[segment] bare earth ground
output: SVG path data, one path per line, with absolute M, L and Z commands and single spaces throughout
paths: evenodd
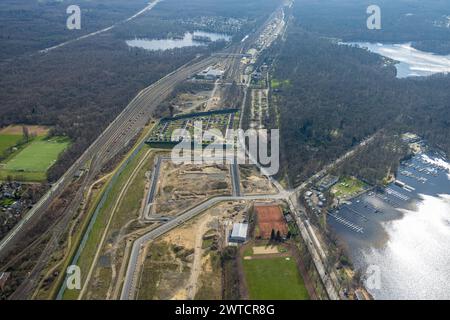
M 217 260 L 220 256 L 218 250 L 222 247 L 227 236 L 227 225 L 231 222 L 244 220 L 246 204 L 237 202 L 224 202 L 210 209 L 200 216 L 180 227 L 171 231 L 160 239 L 150 244 L 148 251 L 154 253 L 146 256 L 139 293 L 139 299 L 188 299 L 214 297 L 220 300 L 222 291 L 221 282 L 221 270 Z
M 195 94 L 187 93 L 183 93 L 178 95 L 172 102 L 177 113 L 184 113 L 184 114 L 202 111 L 204 110 L 209 98 L 211 92 L 207 91 L 202 91 Z
M 249 194 L 263 194 L 276 193 L 277 191 L 266 177 L 260 174 L 260 170 L 256 166 L 252 165 L 240 165 L 240 172 L 241 184 L 243 187 L 243 192 L 248 195 Z
M 162 163 L 157 194 L 155 200 L 155 213 L 159 215 L 176 215 L 208 198 L 220 195 L 224 195 L 231 194 L 231 189 L 229 167 L 224 165 L 178 165 L 169 161 Z
M 86 270 L 86 275 L 90 273 L 90 282 L 83 291 L 83 299 L 107 299 L 116 297 L 118 289 L 117 280 L 121 278 L 124 271 L 123 265 L 123 261 L 129 242 L 125 240 L 136 232 L 136 228 L 141 229 L 145 227 L 152 228 L 156 226 L 150 224 L 145 226 L 141 225 L 137 222 L 139 216 L 142 209 L 142 203 L 144 199 L 144 187 L 147 180 L 145 174 L 153 165 L 154 158 L 156 153 L 148 151 L 139 161 L 124 184 L 124 188 L 118 193 L 114 204 L 109 211 L 109 221 L 105 222 L 106 226 L 106 230 L 102 230 L 104 238 L 99 240 L 102 245 L 95 254 L 96 263 L 94 269 Z
M 40 136 L 47 135 L 50 129 L 49 128 L 44 126 L 30 125 L 24 125 L 28 130 L 29 134 Z M 17 135 L 22 135 L 23 133 L 23 128 L 24 126 L 20 125 L 10 125 L 10 126 L 0 129 L 0 134 Z
M 268 246 L 254 246 L 253 249 L 253 253 L 254 255 L 265 254 L 270 254 L 279 253 L 278 247 L 270 245 Z

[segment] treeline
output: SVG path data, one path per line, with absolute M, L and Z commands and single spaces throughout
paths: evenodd
M 151 11 L 126 24 L 121 24 L 110 32 L 77 42 L 45 54 L 20 55 L 32 49 L 41 49 L 65 40 L 66 30 L 39 29 L 40 24 L 54 26 L 56 22 L 47 17 L 47 9 L 55 14 L 56 20 L 63 18 L 65 28 L 65 13 L 56 15 L 62 4 L 46 0 L 38 6 L 21 0 L 7 0 L 0 4 L 0 17 L 5 17 L 17 28 L 1 26 L 0 39 L 9 38 L 0 49 L 0 57 L 19 56 L 0 64 L 0 127 L 16 123 L 47 125 L 52 127 L 51 135 L 65 135 L 71 138 L 72 145 L 49 171 L 49 181 L 56 180 L 120 112 L 139 91 L 200 54 L 206 55 L 223 47 L 225 42 L 216 42 L 204 47 L 191 47 L 166 51 L 148 51 L 137 48 L 129 48 L 123 40 L 133 38 L 136 32 L 148 29 L 147 36 L 166 37 L 168 32 L 177 32 L 181 30 L 173 21 L 186 18 L 195 19 L 206 16 L 236 19 L 247 21 L 246 28 L 251 28 L 255 22 L 267 15 L 278 4 L 279 0 L 222 1 L 216 0 L 195 0 L 188 3 L 181 3 L 176 0 L 164 0 Z M 94 26 L 110 25 L 137 8 L 149 2 L 140 0 L 127 1 L 115 0 L 108 4 L 96 0 L 89 2 L 83 1 L 78 4 L 83 8 L 92 8 L 84 18 L 84 27 L 91 31 L 89 23 L 91 17 L 96 16 L 100 21 Z M 182 26 L 188 31 L 194 29 L 194 25 L 188 23 Z M 97 16 L 108 9 L 113 12 L 103 17 Z M 21 21 L 22 14 L 29 18 Z M 12 45 L 19 44 L 17 48 Z
M 448 55 L 450 52 L 450 41 L 440 40 L 426 40 L 422 41 L 416 41 L 412 42 L 412 46 L 418 50 L 431 52 L 437 54 L 444 55 Z
M 165 0 L 158 4 L 155 9 L 141 16 L 132 22 L 112 31 L 116 37 L 122 39 L 126 39 L 131 36 L 141 38 L 164 38 L 178 36 L 183 36 L 185 32 L 198 30 L 222 33 L 226 33 L 235 37 L 235 41 L 240 41 L 245 34 L 247 34 L 260 23 L 265 20 L 268 14 L 274 11 L 281 2 L 280 0 L 229 0 L 225 1 L 219 0 L 193 0 L 186 2 L 175 0 Z
M 45 0 L 36 1 L 22 0 L 1 0 L 0 5 L 0 40 L 1 44 L 0 51 L 0 60 L 15 58 L 27 53 L 31 54 L 41 50 L 112 25 L 131 16 L 142 9 L 148 4 L 148 0 L 110 0 L 106 2 L 102 0 L 87 0 L 67 1 Z M 65 12 L 70 4 L 78 5 L 81 10 L 81 30 L 69 30 L 66 26 L 66 22 L 69 15 Z
M 48 54 L 18 59 L 14 64 L 0 65 L 0 99 L 2 103 L 0 110 L 0 127 L 18 123 L 25 124 L 36 124 L 52 126 L 51 134 L 68 136 L 72 141 L 71 146 L 56 165 L 52 167 L 49 173 L 50 181 L 54 180 L 70 165 L 122 110 L 139 91 L 195 57 L 199 53 L 208 54 L 209 48 L 190 48 L 175 50 L 166 53 L 127 48 L 125 43 L 118 42 L 108 36 L 104 36 L 72 44 L 63 49 L 54 51 Z
M 352 157 L 343 163 L 337 168 L 335 168 L 333 173 L 336 175 L 353 176 L 359 178 L 372 185 L 381 185 L 388 181 L 388 175 L 395 175 L 401 160 L 409 155 L 409 151 L 408 146 L 401 139 L 399 135 L 392 135 L 380 134 L 370 144 L 363 147 Z
M 357 48 L 340 45 L 305 31 L 297 25 L 292 25 L 287 40 L 283 45 L 275 67 L 275 78 L 289 80 L 289 84 L 281 86 L 281 91 L 274 94 L 280 111 L 282 143 L 282 159 L 291 183 L 298 184 L 365 138 L 383 128 L 392 133 L 411 131 L 423 136 L 436 146 L 450 153 L 450 116 L 448 112 L 450 101 L 450 78 L 443 76 L 414 79 L 396 79 L 394 66 L 385 66 L 383 59 L 379 56 Z M 381 159 L 382 154 L 374 154 L 373 163 Z

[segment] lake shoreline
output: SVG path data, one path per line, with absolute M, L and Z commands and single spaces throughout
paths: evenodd
M 365 49 L 371 52 L 393 60 L 396 62 L 395 66 L 397 70 L 397 78 L 404 78 L 429 76 L 440 73 L 446 74 L 450 74 L 450 55 L 440 55 L 429 52 L 421 51 L 412 47 L 411 42 L 393 44 L 381 43 L 359 42 L 339 42 L 341 45 L 356 46 L 360 48 Z

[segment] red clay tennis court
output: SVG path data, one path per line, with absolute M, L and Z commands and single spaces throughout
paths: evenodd
M 288 227 L 285 220 L 281 210 L 278 205 L 268 204 L 255 204 L 254 210 L 255 209 L 259 231 L 260 232 L 255 235 L 264 239 L 270 239 L 272 231 L 273 229 L 276 234 L 279 230 L 281 237 L 286 237 L 288 231 Z

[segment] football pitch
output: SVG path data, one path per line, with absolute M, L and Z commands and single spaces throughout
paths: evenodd
M 309 299 L 309 295 L 304 283 L 303 279 L 298 270 L 295 260 L 291 257 L 277 257 L 273 258 L 243 259 L 243 265 L 244 273 L 250 299 L 263 300 L 305 300 Z
M 61 152 L 62 152 L 69 146 L 69 139 L 62 137 L 56 137 L 52 138 L 42 137 L 37 137 L 24 148 L 7 161 L 2 167 L 0 171 L 0 178 L 4 179 L 8 176 L 14 177 L 15 179 L 29 181 L 34 181 L 45 180 L 47 171 L 56 161 Z

